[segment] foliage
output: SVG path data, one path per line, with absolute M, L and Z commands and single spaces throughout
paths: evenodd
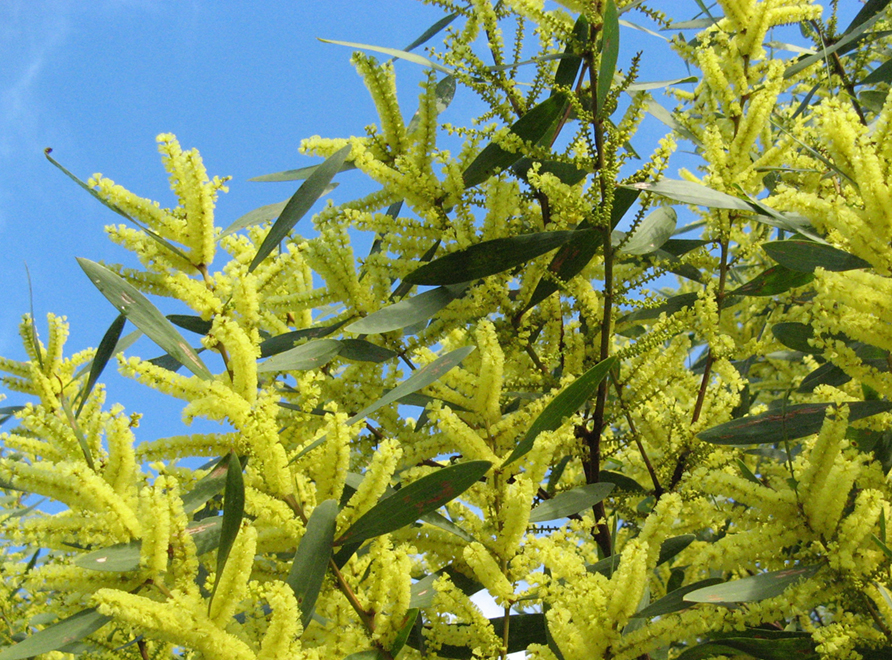
M 668 83 L 679 105 L 670 112 L 649 91 L 662 85 L 636 80 L 639 59 L 619 46 L 635 15 L 667 28 L 669 20 L 640 2 L 564 0 L 554 11 L 533 0 L 435 0 L 448 14 L 406 51 L 360 46 L 428 67 L 416 113 L 407 124 L 397 99 L 393 67 L 359 51 L 352 56 L 381 116 L 362 138 L 304 140 L 302 152 L 326 158 L 323 164 L 265 178 L 304 181 L 287 203 L 265 206 L 222 231 L 214 224 L 214 206 L 226 180 L 208 177 L 197 151 L 183 151 L 173 135 L 159 135 L 159 149 L 179 206 L 164 209 L 97 174 L 82 186 L 129 222 L 106 228 L 111 239 L 136 254 L 141 267 L 79 263 L 120 314 L 95 350 L 65 354 L 65 320 L 51 315 L 45 344 L 29 315 L 20 327 L 29 362 L 0 359 L 4 385 L 27 402 L 3 410 L 17 425 L 1 437 L 2 577 L 0 660 L 31 657 L 274 659 L 309 658 L 503 658 L 517 650 L 545 660 L 660 658 L 883 658 L 892 655 L 891 553 L 886 527 L 892 496 L 887 474 L 892 466 L 892 131 L 887 2 L 870 0 L 845 29 L 830 11 L 804 0 L 719 0 L 723 14 L 674 24 L 674 48 L 697 77 Z M 132 430 L 139 417 L 106 402 L 101 372 L 112 359 L 123 374 L 184 402 L 183 418 L 224 421 L 228 432 L 167 436 L 136 446 Z M 312 218 L 316 236 L 303 239 L 293 229 L 346 169 L 358 169 L 380 187 L 362 199 L 324 206 Z M 458 89 L 481 98 L 485 112 L 463 127 L 437 120 Z M 630 143 L 646 111 L 664 120 L 670 131 L 642 162 Z M 127 320 L 166 351 L 160 360 L 128 356 Z M 666 176 L 676 140 L 686 140 L 699 156 L 699 171 Z M 488 620 L 469 598 L 484 589 L 504 611 Z M 782 25 L 799 25 L 799 46 L 769 40 Z M 165 296 L 190 306 L 191 315 L 165 315 L 156 307 Z M 369 256 L 358 260 L 351 246 L 360 231 L 375 236 Z M 421 55 L 415 48 L 444 33 L 444 46 Z M 679 228 L 676 208 L 696 220 Z M 202 336 L 196 350 L 180 330 Z

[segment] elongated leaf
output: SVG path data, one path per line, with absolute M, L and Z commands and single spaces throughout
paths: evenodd
M 802 579 L 807 579 L 814 575 L 822 566 L 814 565 L 799 568 L 767 572 L 754 576 L 706 587 L 690 592 L 684 596 L 684 601 L 691 602 L 720 604 L 759 601 L 779 595 L 789 586 Z
M 386 394 L 380 399 L 354 415 L 346 423 L 353 424 L 363 419 L 373 412 L 431 384 L 457 365 L 474 350 L 475 346 L 465 346 L 440 357 L 427 365 L 413 372 L 409 378 Z
M 646 91 L 656 89 L 660 89 L 674 85 L 688 83 L 695 83 L 699 80 L 694 76 L 689 76 L 687 77 L 661 81 L 639 82 L 634 82 L 627 86 L 626 90 L 631 92 Z
M 327 326 L 319 326 L 293 331 L 272 337 L 260 343 L 261 358 L 267 357 L 278 354 L 295 347 L 296 343 L 305 339 L 318 339 L 332 334 L 347 323 L 347 319 Z
M 214 597 L 228 557 L 240 530 L 244 514 L 245 492 L 241 464 L 234 451 L 230 451 L 224 494 L 224 501 L 219 546 L 217 551 L 216 576 L 210 598 L 211 604 Z
M 184 512 L 189 514 L 199 509 L 212 497 L 218 494 L 225 486 L 231 454 L 227 454 L 203 477 L 195 484 L 191 490 L 182 496 L 182 501 Z
M 808 67 L 823 60 L 829 55 L 836 52 L 845 52 L 855 46 L 864 32 L 874 25 L 882 14 L 876 14 L 857 24 L 854 20 L 846 32 L 844 37 L 832 45 L 822 49 L 814 54 L 802 57 L 786 68 L 784 72 L 784 80 L 794 76 Z
M 119 544 L 91 552 L 76 558 L 73 563 L 79 567 L 97 571 L 120 572 L 137 571 L 140 565 L 141 541 L 134 541 L 124 544 Z
M 242 229 L 279 218 L 291 199 L 280 202 L 262 206 L 241 216 L 231 223 L 216 239 L 219 240 Z M 338 183 L 331 183 L 324 188 L 321 196 L 327 194 L 337 187 Z M 262 177 L 260 177 L 255 180 L 269 180 Z M 311 168 L 305 168 L 314 170 L 320 166 L 315 166 Z M 298 170 L 291 170 L 292 174 Z M 340 171 L 345 169 L 343 166 Z
M 157 308 L 137 289 L 121 277 L 98 263 L 82 258 L 77 258 L 78 263 L 90 279 L 111 304 L 147 336 L 178 361 L 200 378 L 207 380 L 213 377 L 198 355 Z
M 552 174 L 558 178 L 561 182 L 567 185 L 575 185 L 584 179 L 589 174 L 586 170 L 580 169 L 570 163 L 566 163 L 555 160 L 540 160 L 534 161 L 527 157 L 523 157 L 511 167 L 512 172 L 525 182 L 529 182 L 528 177 L 529 171 L 534 163 L 539 165 L 538 174 Z M 579 226 L 575 229 L 580 230 Z
M 683 610 L 693 606 L 693 603 L 683 600 L 686 595 L 699 589 L 723 583 L 720 578 L 708 578 L 683 587 L 672 592 L 661 598 L 633 615 L 633 618 L 651 618 L 655 616 L 660 616 L 674 612 Z
M 854 83 L 856 85 L 872 85 L 892 82 L 892 59 L 891 59 L 884 62 L 861 81 Z
M 14 645 L 0 649 L 0 660 L 21 660 L 58 650 L 66 645 L 84 638 L 94 633 L 111 620 L 111 617 L 100 614 L 95 608 L 89 608 L 56 623 Z
M 593 483 L 562 492 L 550 500 L 545 501 L 534 507 L 530 513 L 529 522 L 536 523 L 567 517 L 589 508 L 601 501 L 614 489 L 614 483 Z
M 392 532 L 416 521 L 422 516 L 435 510 L 456 498 L 485 475 L 492 465 L 489 461 L 469 461 L 440 469 L 402 488 L 392 495 L 380 501 L 361 517 L 335 542 L 339 545 L 361 543 L 371 538 Z
M 716 639 L 690 648 L 678 656 L 676 660 L 694 660 L 724 656 L 741 657 L 741 653 L 760 660 L 819 660 L 820 656 L 815 649 L 815 644 L 809 633 L 800 632 L 771 630 L 760 628 L 737 632 L 715 635 Z M 868 660 L 868 656 L 863 657 Z
M 410 608 L 419 608 L 423 609 L 432 605 L 435 592 L 434 583 L 442 574 L 447 574 L 454 585 L 464 594 L 470 596 L 484 589 L 482 584 L 458 571 L 453 565 L 449 564 L 430 575 L 413 584 L 411 588 Z
M 419 46 L 424 44 L 434 36 L 444 29 L 458 17 L 459 13 L 455 12 L 447 15 L 437 21 L 422 34 L 403 49 L 406 52 L 410 52 Z
M 676 118 L 674 114 L 654 100 L 649 98 L 646 105 L 648 113 L 674 131 L 681 137 L 691 142 L 696 145 L 702 146 L 702 142 Z
M 552 431 L 560 427 L 566 417 L 574 414 L 584 403 L 590 399 L 616 362 L 616 357 L 609 357 L 591 368 L 560 392 L 546 407 L 535 420 L 523 438 L 504 462 L 503 467 L 522 457 L 532 449 L 535 440 L 541 432 Z
M 828 245 L 802 240 L 786 240 L 769 242 L 762 245 L 763 250 L 773 259 L 780 264 L 792 270 L 811 273 L 818 267 L 837 272 L 870 267 L 870 263 L 860 258 Z
M 310 209 L 313 205 L 325 192 L 335 175 L 339 172 L 350 152 L 350 145 L 344 147 L 328 158 L 311 174 L 290 199 L 278 219 L 270 229 L 249 267 L 249 272 L 253 271 L 279 244 L 290 232 L 296 224 Z
M 680 180 L 662 179 L 656 182 L 646 182 L 631 184 L 628 187 L 657 194 L 679 202 L 712 208 L 745 211 L 753 211 L 752 207 L 748 202 L 733 196 L 690 181 Z
M 199 316 L 172 314 L 165 317 L 176 326 L 203 336 L 208 334 L 212 327 L 212 321 L 206 321 Z
M 435 90 L 435 106 L 437 115 L 443 112 L 452 102 L 456 89 L 456 82 L 454 76 L 446 76 L 437 83 Z M 416 111 L 406 128 L 407 135 L 413 134 L 419 125 L 421 117 L 420 111 Z M 392 217 L 397 217 L 395 212 Z
M 670 207 L 659 207 L 647 215 L 637 227 L 629 240 L 622 244 L 618 251 L 626 254 L 639 255 L 650 254 L 659 248 L 670 239 L 674 232 L 677 222 L 677 212 Z
M 670 297 L 662 304 L 655 307 L 647 308 L 636 310 L 622 317 L 619 321 L 624 323 L 657 318 L 664 313 L 669 315 L 693 305 L 697 299 L 697 293 L 688 293 Z
M 196 546 L 196 556 L 199 556 L 219 548 L 222 529 L 222 516 L 216 516 L 214 517 L 206 518 L 188 525 L 186 530 L 190 535 Z
M 600 60 L 596 93 L 596 116 L 603 117 L 605 103 L 612 84 L 618 58 L 620 33 L 617 9 L 613 0 L 607 0 L 604 8 Z
M 645 489 L 635 480 L 621 473 L 605 470 L 599 471 L 599 481 L 602 482 L 612 483 L 617 490 L 624 490 L 633 493 L 644 493 Z
M 814 279 L 814 273 L 795 271 L 778 264 L 761 273 L 748 282 L 727 294 L 733 296 L 774 296 L 794 288 L 808 284 Z
M 558 231 L 527 234 L 485 241 L 446 255 L 418 268 L 406 277 L 405 281 L 413 284 L 430 285 L 445 285 L 462 283 L 482 278 L 505 271 L 526 263 L 572 240 L 585 240 L 585 233 L 595 234 L 596 229 L 582 231 Z
M 407 612 L 395 639 L 389 651 L 391 657 L 395 658 L 405 646 L 414 627 L 419 614 L 419 608 L 410 608 Z
M 862 24 L 875 16 L 884 10 L 889 4 L 891 0 L 868 0 L 859 11 L 842 34 L 850 33 Z
M 699 439 L 715 444 L 728 445 L 745 445 L 780 442 L 784 439 L 796 439 L 818 432 L 823 422 L 826 410 L 835 404 L 823 403 L 791 405 L 782 410 L 773 410 L 757 415 L 739 418 L 711 428 L 698 434 Z M 845 403 L 849 406 L 849 420 L 854 421 L 891 410 L 892 403 L 883 401 L 854 401 Z
M 249 178 L 248 181 L 255 182 L 282 182 L 306 179 L 320 168 L 322 164 L 295 169 L 282 171 L 265 175 Z M 345 162 L 340 169 L 338 173 L 357 169 L 356 165 L 351 162 Z
M 341 348 L 339 354 L 341 358 L 357 361 L 362 361 L 378 363 L 386 361 L 395 358 L 398 354 L 394 351 L 385 347 L 380 346 L 363 339 L 340 339 Z
M 385 307 L 347 326 L 344 331 L 360 334 L 381 334 L 405 328 L 420 322 L 430 319 L 454 300 L 462 296 L 467 287 L 451 287 L 441 286 Z
M 113 356 L 126 322 L 126 317 L 123 313 L 118 315 L 106 332 L 98 345 L 95 356 L 92 361 L 88 378 L 83 390 L 79 395 L 80 400 L 75 417 L 79 416 L 88 398 L 109 360 Z
M 301 621 L 305 630 L 311 619 L 314 609 L 329 563 L 331 556 L 338 512 L 338 503 L 334 500 L 325 500 L 314 509 L 307 523 L 306 531 L 299 544 L 286 582 L 293 590 L 301 611 Z
M 690 545 L 696 538 L 693 534 L 686 534 L 666 539 L 661 545 L 658 557 L 657 564 L 659 565 L 673 558 Z
M 577 52 L 587 39 L 589 31 L 589 23 L 584 14 L 580 14 L 576 21 L 571 37 L 564 50 L 565 57 L 560 61 L 555 75 L 553 93 L 559 93 L 561 88 L 571 88 L 574 84 L 583 60 Z
M 368 650 L 350 654 L 349 656 L 345 656 L 343 660 L 386 660 L 382 652 L 378 650 Z
M 772 334 L 784 345 L 794 350 L 809 354 L 820 354 L 822 351 L 813 347 L 809 344 L 809 340 L 814 337 L 814 331 L 812 326 L 806 324 L 793 322 L 775 324 L 771 329 Z
M 510 127 L 510 131 L 524 141 L 536 143 L 548 135 L 568 105 L 568 100 L 564 94 L 555 94 L 531 109 Z M 484 182 L 498 170 L 504 170 L 520 160 L 524 154 L 508 152 L 494 142 L 486 146 L 466 169 L 463 175 L 465 186 L 469 188 Z
M 318 368 L 325 364 L 338 355 L 342 348 L 341 342 L 333 339 L 317 339 L 273 356 L 259 365 L 257 369 L 258 373 L 299 370 L 309 370 Z
M 381 53 L 396 58 L 404 60 L 440 71 L 448 75 L 453 75 L 452 71 L 440 64 L 420 55 L 402 50 L 365 44 L 324 39 L 319 37 L 320 42 L 349 47 L 359 50 L 366 50 Z

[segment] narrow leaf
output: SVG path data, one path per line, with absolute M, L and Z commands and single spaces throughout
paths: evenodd
M 406 277 L 405 281 L 413 284 L 430 285 L 445 285 L 466 282 L 482 278 L 505 271 L 526 263 L 574 239 L 584 240 L 586 232 L 593 234 L 597 231 L 592 229 L 582 231 L 558 231 L 527 234 L 484 241 L 464 249 L 448 254 L 418 268 Z
M 536 143 L 548 135 L 568 105 L 568 101 L 564 94 L 555 94 L 531 109 L 510 127 L 510 132 L 527 142 Z M 484 182 L 498 170 L 504 170 L 520 160 L 524 154 L 508 152 L 494 142 L 486 146 L 466 169 L 463 175 L 465 186 L 469 188 Z
M 424 44 L 434 36 L 444 29 L 459 16 L 459 12 L 454 12 L 445 16 L 436 22 L 418 37 L 403 49 L 406 52 L 410 52 L 419 46 Z
M 208 380 L 213 377 L 197 354 L 156 307 L 137 289 L 121 277 L 98 263 L 82 258 L 77 258 L 78 263 L 93 283 L 108 300 L 139 329 L 169 354 L 202 379 Z
M 892 59 L 891 59 L 884 62 L 867 76 L 858 82 L 854 83 L 856 85 L 873 85 L 883 83 L 888 83 L 892 82 Z
M 394 494 L 380 501 L 354 523 L 337 541 L 338 545 L 361 543 L 371 538 L 392 532 L 416 521 L 422 516 L 435 510 L 456 498 L 485 475 L 492 465 L 489 461 L 469 461 L 440 469 L 400 489 Z
M 822 351 L 810 345 L 808 341 L 814 337 L 814 331 L 812 326 L 806 324 L 793 322 L 777 323 L 772 327 L 771 331 L 775 338 L 788 348 L 808 354 L 820 354 Z
M 677 224 L 677 213 L 672 207 L 659 207 L 648 214 L 637 227 L 629 240 L 622 244 L 618 250 L 622 253 L 636 255 L 642 255 L 649 254 L 658 249 L 672 237 Z
M 348 425 L 358 422 L 373 412 L 431 384 L 457 365 L 474 350 L 475 346 L 464 346 L 438 358 L 432 362 L 417 370 L 406 380 L 379 399 L 351 417 L 347 422 Z
M 882 14 L 877 14 L 857 23 L 853 20 L 842 39 L 832 45 L 822 49 L 817 53 L 799 58 L 784 70 L 783 78 L 787 79 L 794 76 L 813 64 L 825 60 L 827 56 L 836 52 L 845 52 L 853 47 L 855 42 L 861 38 L 862 34 L 876 23 Z
M 276 247 L 290 232 L 296 224 L 310 209 L 313 205 L 324 193 L 334 177 L 340 170 L 350 152 L 350 145 L 344 147 L 328 158 L 311 174 L 290 199 L 276 222 L 270 229 L 249 267 L 249 272 L 253 271 Z
M 814 273 L 795 271 L 778 264 L 761 273 L 748 282 L 727 294 L 731 296 L 774 296 L 794 288 L 808 284 L 814 279 Z
M 334 500 L 326 500 L 315 507 L 307 523 L 307 527 L 298 547 L 286 582 L 293 590 L 301 611 L 301 619 L 304 630 L 308 626 L 328 567 L 331 556 L 338 512 L 338 503 Z
M 684 596 L 684 601 L 689 602 L 723 604 L 745 602 L 754 602 L 780 595 L 789 586 L 802 579 L 807 579 L 814 575 L 822 566 L 814 565 L 799 568 L 767 572 L 755 576 L 706 587 L 690 592 Z
M 341 350 L 342 346 L 341 342 L 333 339 L 317 339 L 275 355 L 259 365 L 257 369 L 258 373 L 293 371 L 301 371 L 319 368 L 336 357 Z
M 850 33 L 862 24 L 875 16 L 884 10 L 889 4 L 891 0 L 868 0 L 859 11 L 842 34 Z
M 633 615 L 633 618 L 650 618 L 667 614 L 674 612 L 683 610 L 693 606 L 693 603 L 683 600 L 686 595 L 699 589 L 723 583 L 720 578 L 708 578 L 680 588 L 666 595 Z
M 449 287 L 441 286 L 382 308 L 366 317 L 348 325 L 344 330 L 357 334 L 381 334 L 392 331 L 402 329 L 433 317 L 451 302 L 461 296 L 468 287 Z
M 587 39 L 589 31 L 589 23 L 583 12 L 577 19 L 570 38 L 564 49 L 564 57 L 560 61 L 555 75 L 553 93 L 559 93 L 561 88 L 572 88 L 575 82 L 583 60 L 578 51 Z
M 247 213 L 241 216 L 231 223 L 226 229 L 221 232 L 217 238 L 219 240 L 242 229 L 279 218 L 291 199 L 280 202 L 262 206 Z M 327 194 L 337 187 L 338 183 L 331 183 L 324 188 L 321 196 Z M 259 176 L 256 180 L 269 180 Z M 311 168 L 304 168 L 315 170 L 318 166 L 314 166 Z M 297 172 L 297 169 L 290 172 Z M 345 169 L 343 166 L 340 171 Z
M 628 187 L 660 195 L 679 202 L 706 207 L 744 211 L 753 211 L 752 207 L 747 201 L 694 182 L 681 180 L 662 179 L 656 182 L 644 182 L 627 185 Z
M 122 312 L 115 319 L 102 338 L 91 363 L 89 375 L 85 385 L 79 396 L 80 400 L 75 417 L 79 416 L 89 396 L 115 350 L 126 322 L 126 317 Z
M 662 304 L 655 307 L 639 309 L 629 313 L 621 318 L 620 322 L 625 323 L 656 318 L 664 313 L 668 316 L 693 305 L 696 301 L 698 297 L 696 293 L 687 293 L 670 297 Z
M 90 608 L 77 613 L 34 634 L 19 643 L 0 650 L 0 660 L 20 660 L 55 651 L 68 644 L 85 638 L 98 630 L 112 619 L 111 617 L 100 614 L 95 608 Z
M 553 499 L 544 501 L 532 509 L 528 520 L 532 523 L 538 523 L 567 517 L 589 508 L 601 501 L 614 489 L 614 483 L 593 483 L 566 491 L 556 495 Z
M 687 77 L 661 81 L 639 82 L 632 83 L 626 87 L 627 91 L 637 92 L 663 88 L 674 85 L 688 83 L 695 83 L 699 80 L 694 76 L 689 76 Z
M 97 571 L 118 572 L 134 571 L 139 569 L 141 550 L 141 541 L 135 541 L 124 544 L 119 544 L 90 552 L 76 558 L 73 563 L 79 567 Z
M 165 317 L 173 324 L 179 327 L 203 336 L 210 332 L 212 325 L 212 321 L 207 321 L 198 316 L 190 315 L 170 314 Z
M 282 182 L 298 180 L 304 180 L 317 171 L 322 164 L 282 171 L 265 175 L 249 178 L 248 181 L 255 182 Z M 356 165 L 351 162 L 345 162 L 340 169 L 338 173 L 357 169 Z
M 538 416 L 525 435 L 505 461 L 503 467 L 522 457 L 532 449 L 535 440 L 541 432 L 552 431 L 560 427 L 566 417 L 574 414 L 584 403 L 590 399 L 616 362 L 616 357 L 609 357 L 594 366 L 559 393 Z
M 620 34 L 617 9 L 613 0 L 607 0 L 604 8 L 600 60 L 597 84 L 596 97 L 597 106 L 596 111 L 596 116 L 603 117 L 605 103 L 612 84 L 617 62 L 619 49 L 619 38 Z
M 228 557 L 240 530 L 244 514 L 245 496 L 245 491 L 241 464 L 234 451 L 230 451 L 224 494 L 223 512 L 221 526 L 219 546 L 217 551 L 216 572 L 216 577 L 211 594 L 209 606 L 213 600 Z
M 392 359 L 398 356 L 396 352 L 363 339 L 340 339 L 341 348 L 339 353 L 339 357 L 355 361 L 361 361 L 379 363 Z
M 788 406 L 782 410 L 772 410 L 761 414 L 739 418 L 711 428 L 698 434 L 699 439 L 715 444 L 726 445 L 745 445 L 780 442 L 784 439 L 796 439 L 818 432 L 822 426 L 826 410 L 836 404 L 823 403 L 819 404 L 800 404 Z M 892 403 L 881 401 L 854 401 L 844 404 L 849 406 L 849 421 L 855 421 L 892 409 Z
M 829 271 L 839 272 L 856 269 L 868 268 L 872 265 L 864 260 L 832 246 L 804 240 L 785 240 L 769 242 L 762 244 L 763 250 L 773 259 L 780 264 L 792 270 L 812 273 L 816 268 L 821 267 Z
M 419 613 L 419 608 L 410 608 L 407 612 L 389 651 L 391 657 L 396 658 L 407 642 L 418 617 Z
M 320 38 L 318 39 L 324 43 L 344 46 L 360 50 L 366 50 L 381 53 L 396 58 L 404 60 L 440 71 L 448 75 L 453 75 L 452 71 L 440 64 L 420 55 L 402 50 L 365 44 L 324 39 Z
M 197 481 L 190 491 L 181 497 L 185 514 L 190 514 L 203 506 L 212 497 L 218 494 L 225 487 L 231 454 L 231 452 L 220 459 L 210 472 Z
M 327 326 L 318 326 L 289 332 L 278 335 L 265 340 L 260 344 L 261 358 L 264 358 L 281 353 L 295 347 L 296 343 L 305 339 L 318 339 L 332 334 L 348 322 L 343 320 Z

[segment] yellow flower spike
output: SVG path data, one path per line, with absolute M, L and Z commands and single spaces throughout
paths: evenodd
M 501 607 L 514 602 L 514 589 L 495 559 L 481 543 L 475 541 L 464 548 L 463 555 L 464 559 L 469 565 L 477 578 L 492 595 Z
M 301 644 L 298 638 L 302 632 L 300 612 L 292 589 L 282 582 L 276 581 L 266 585 L 264 597 L 272 609 L 272 617 L 263 638 L 257 660 L 301 660 L 308 657 L 301 652 Z
M 252 525 L 243 523 L 224 566 L 208 614 L 209 619 L 219 627 L 224 628 L 237 610 L 247 591 L 247 586 L 254 562 L 257 539 L 257 529 Z
M 393 439 L 386 439 L 379 444 L 377 449 L 372 456 L 371 461 L 358 488 L 343 508 L 338 517 L 338 528 L 343 531 L 376 504 L 387 488 L 403 452 L 398 440 Z
M 861 575 L 870 574 L 872 567 L 865 562 L 863 558 L 856 560 L 856 553 L 871 546 L 871 542 L 868 538 L 877 524 L 883 507 L 883 494 L 876 490 L 868 489 L 860 492 L 856 498 L 854 510 L 840 523 L 836 551 L 831 557 L 831 566 L 837 569 L 857 573 Z
M 350 444 L 355 438 L 358 433 L 359 425 L 346 425 L 347 416 L 344 412 L 327 415 L 325 427 L 319 435 L 326 435 L 326 439 L 320 448 L 316 450 L 313 459 L 313 464 L 309 471 L 316 483 L 316 499 L 321 502 L 327 499 L 340 500 L 349 467 L 350 455 Z
M 533 497 L 536 491 L 536 484 L 525 476 L 518 475 L 512 483 L 506 485 L 504 498 L 499 513 L 500 533 L 493 544 L 493 548 L 500 558 L 507 561 L 513 558 L 520 549 L 520 542 L 527 530 Z
M 124 416 L 122 407 L 116 406 L 112 408 L 110 418 L 105 425 L 105 435 L 108 448 L 108 457 L 101 476 L 123 500 L 132 506 L 136 496 L 136 485 L 139 480 L 139 469 L 135 461 L 134 438 L 129 417 Z
M 255 660 L 256 655 L 247 644 L 236 637 L 225 632 L 203 615 L 201 601 L 175 593 L 166 602 L 158 602 L 142 596 L 111 589 L 99 589 L 92 598 L 99 612 L 142 631 L 149 637 L 168 642 L 197 651 L 202 657 L 217 660 Z
M 452 446 L 470 460 L 486 460 L 492 462 L 495 466 L 498 462 L 498 458 L 478 433 L 459 418 L 457 414 L 448 407 L 432 407 L 429 411 L 429 416 L 448 437 Z
M 621 629 L 636 610 L 647 584 L 648 548 L 641 540 L 636 538 L 628 542 L 622 552 L 619 568 L 614 573 L 610 581 L 610 599 L 605 615 L 606 620 L 617 629 Z
M 389 537 L 385 535 L 375 540 L 370 549 L 370 558 L 367 594 L 368 608 L 375 612 L 373 639 L 381 641 L 386 647 L 392 643 L 399 631 L 399 627 L 408 609 L 411 587 L 411 561 L 405 548 L 394 549 Z
M 351 61 L 363 79 L 370 93 L 381 120 L 385 139 L 393 154 L 401 154 L 407 146 L 406 130 L 398 104 L 395 76 L 392 63 L 388 63 L 379 66 L 375 58 L 357 52 L 352 55 Z
M 659 500 L 647 518 L 641 532 L 637 538 L 648 550 L 646 566 L 651 570 L 655 567 L 661 543 L 670 536 L 670 531 L 680 514 L 683 504 L 681 496 L 677 493 L 664 493 Z
M 140 550 L 140 566 L 148 572 L 152 579 L 159 580 L 167 569 L 171 530 L 169 509 L 165 492 L 169 480 L 164 476 L 159 476 L 156 480 L 154 485 L 144 488 L 140 494 L 139 505 L 140 518 L 152 523 L 143 527 Z
M 480 367 L 476 391 L 473 402 L 473 407 L 483 418 L 487 424 L 495 423 L 501 416 L 499 401 L 501 395 L 504 365 L 504 354 L 499 344 L 494 325 L 488 320 L 482 320 L 478 324 L 475 334 L 479 353 Z
M 258 383 L 257 378 L 257 361 L 260 357 L 259 345 L 251 339 L 242 327 L 233 320 L 223 315 L 215 316 L 211 331 L 206 342 L 211 343 L 220 343 L 226 350 L 229 357 L 228 368 L 232 375 L 232 390 L 250 404 L 254 404 L 256 400 Z

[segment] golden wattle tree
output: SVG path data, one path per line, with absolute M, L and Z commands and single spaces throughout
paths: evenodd
M 358 138 L 306 138 L 301 151 L 325 161 L 265 178 L 303 181 L 288 202 L 263 207 L 221 229 L 214 210 L 227 179 L 208 176 L 199 154 L 165 133 L 157 142 L 178 205 L 167 209 L 97 174 L 83 182 L 47 153 L 49 160 L 125 221 L 106 228 L 110 238 L 137 257 L 132 267 L 78 259 L 88 279 L 119 313 L 95 349 L 68 353 L 64 318 L 22 319 L 21 334 L 29 361 L 0 360 L 10 419 L 0 442 L 0 660 L 40 657 L 228 660 L 502 658 L 517 652 L 542 660 L 892 657 L 892 543 L 886 529 L 892 498 L 892 109 L 888 1 L 869 0 L 847 26 L 837 20 L 836 7 L 802 0 L 719 0 L 720 9 L 681 24 L 636 0 L 565 0 L 555 9 L 538 0 L 432 0 L 446 15 L 405 52 L 363 45 L 351 58 L 377 108 L 379 122 Z M 100 375 L 114 363 L 124 376 L 182 401 L 182 417 L 222 422 L 223 432 L 176 435 L 136 444 L 132 429 L 142 413 L 109 403 Z M 638 78 L 647 53 L 631 54 L 624 37 L 640 23 L 666 29 L 692 77 L 658 83 Z M 426 67 L 416 107 L 399 107 L 393 65 L 373 58 L 376 50 Z M 345 169 L 358 169 L 375 184 L 368 196 L 308 211 Z M 453 98 L 482 100 L 483 114 L 459 127 L 438 119 Z M 646 153 L 633 138 L 647 112 L 664 120 L 666 135 Z M 165 354 L 153 360 L 131 354 L 134 333 L 147 335 Z M 688 171 L 672 164 L 677 141 L 698 156 Z M 774 27 L 799 25 L 798 44 L 776 42 Z M 479 594 L 488 594 L 502 613 L 483 614 Z M 370 253 L 353 252 L 361 233 L 372 237 Z M 674 108 L 652 96 L 668 86 Z

